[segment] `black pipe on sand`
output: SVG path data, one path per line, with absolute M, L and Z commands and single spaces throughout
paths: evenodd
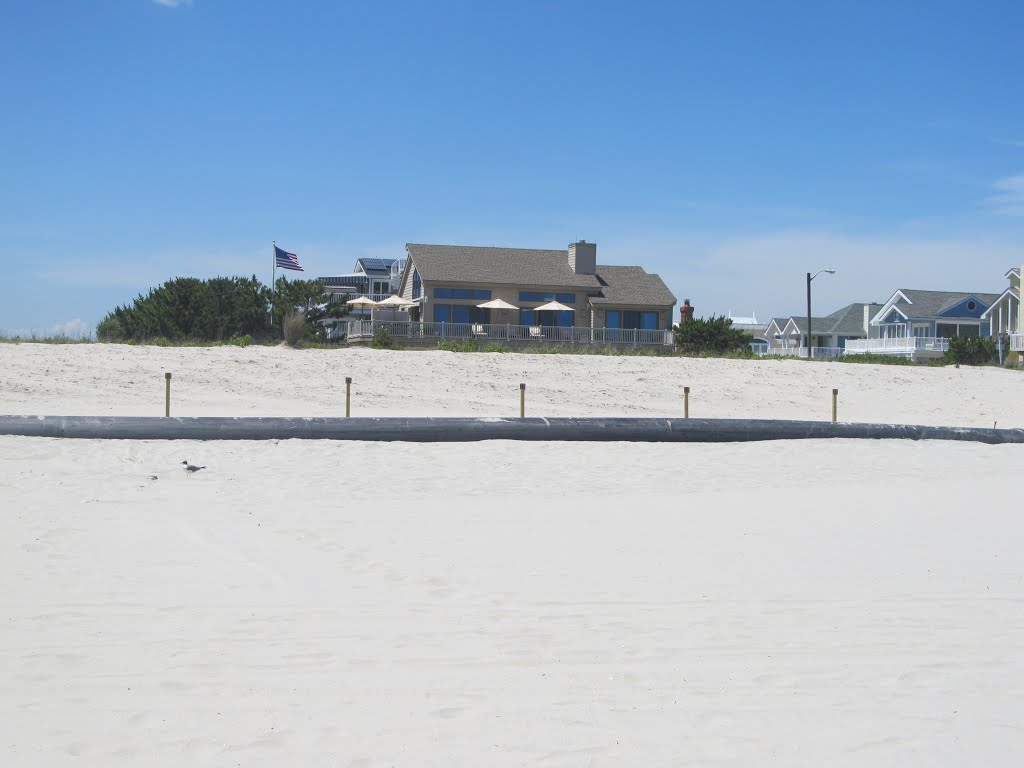
M 363 441 L 464 442 L 490 440 L 551 441 L 713 442 L 736 442 L 827 438 L 866 439 L 953 440 L 993 444 L 1024 443 L 1024 429 L 968 428 L 890 424 L 844 423 L 780 420 L 651 418 L 551 417 L 504 418 L 496 417 L 309 417 L 202 417 L 28 416 L 0 415 L 0 435 L 102 439 L 180 440 L 243 440 L 318 439 Z

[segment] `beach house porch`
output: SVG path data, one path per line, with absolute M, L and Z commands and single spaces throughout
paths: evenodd
M 526 325 L 483 323 L 425 322 L 405 320 L 353 320 L 343 324 L 348 342 L 368 342 L 382 327 L 393 338 L 434 342 L 448 340 L 458 341 L 475 340 L 481 343 L 507 343 L 524 344 L 550 342 L 569 344 L 587 344 L 665 346 L 670 347 L 675 343 L 671 329 L 615 328 L 594 328 L 578 326 Z

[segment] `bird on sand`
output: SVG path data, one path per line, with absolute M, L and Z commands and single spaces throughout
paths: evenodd
M 186 460 L 181 462 L 186 472 L 191 475 L 198 471 L 206 468 L 206 466 L 199 466 L 191 464 Z

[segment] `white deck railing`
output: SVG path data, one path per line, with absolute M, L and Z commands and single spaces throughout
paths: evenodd
M 945 338 L 908 336 L 908 337 L 846 340 L 845 354 L 912 354 L 916 352 L 928 352 L 943 353 L 949 349 L 949 340 Z
M 521 341 L 554 342 L 573 344 L 618 344 L 671 346 L 674 342 L 672 331 L 668 330 L 530 326 L 503 324 L 439 323 L 403 321 L 360 320 L 348 321 L 345 327 L 348 339 L 371 338 L 379 328 L 386 328 L 391 337 L 402 338 L 448 340 L 465 340 L 474 339 L 484 342 Z
M 1010 351 L 1024 351 L 1024 334 L 1010 334 Z
M 350 300 L 358 297 L 367 295 L 372 301 L 379 302 L 390 297 L 393 293 L 384 293 L 366 294 L 362 293 L 355 287 L 347 288 L 344 286 L 328 286 L 328 293 L 333 294 L 333 300 L 340 301 L 344 295 L 348 294 Z

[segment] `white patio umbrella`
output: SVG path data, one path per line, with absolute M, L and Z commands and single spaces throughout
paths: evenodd
M 534 308 L 534 311 L 575 311 L 575 308 L 567 306 L 557 301 L 552 301 Z

